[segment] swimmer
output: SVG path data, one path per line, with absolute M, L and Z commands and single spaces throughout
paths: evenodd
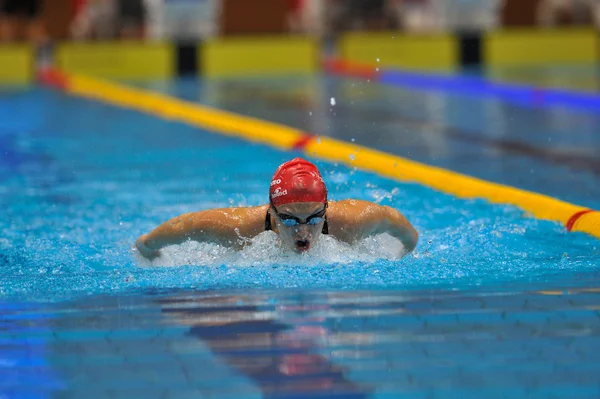
M 212 209 L 180 215 L 162 224 L 152 231 L 139 237 L 136 241 L 136 246 L 140 254 L 150 260 L 160 256 L 160 249 L 166 246 L 180 244 L 188 240 L 203 242 L 210 242 L 229 247 L 241 248 L 254 237 L 266 230 L 271 230 L 278 235 L 283 247 L 297 253 L 304 253 L 314 246 L 321 234 L 327 234 L 339 240 L 352 244 L 369 236 L 386 233 L 400 240 L 406 253 L 413 251 L 418 241 L 418 233 L 408 220 L 397 210 L 387 206 L 383 206 L 367 201 L 350 199 L 338 201 L 329 201 L 325 184 L 319 171 L 314 164 L 301 158 L 296 158 L 279 166 L 271 180 L 269 194 L 270 204 L 252 207 L 239 207 Z

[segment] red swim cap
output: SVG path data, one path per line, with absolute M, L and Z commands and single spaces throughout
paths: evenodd
M 296 158 L 279 166 L 274 175 L 270 184 L 270 190 L 269 195 L 271 203 L 275 206 L 297 202 L 320 202 L 325 203 L 327 200 L 327 190 L 320 173 L 315 165 L 308 161 L 301 158 Z

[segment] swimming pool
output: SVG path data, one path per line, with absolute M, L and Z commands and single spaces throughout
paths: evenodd
M 182 124 L 41 88 L 26 91 L 0 94 L 1 204 L 7 216 L 0 221 L 0 309 L 0 397 L 96 397 L 295 398 L 318 397 L 356 398 L 501 397 L 598 397 L 600 365 L 595 354 L 600 347 L 599 245 L 596 239 L 579 233 L 568 234 L 560 224 L 524 218 L 519 208 L 491 205 L 482 200 L 460 200 L 419 185 L 388 180 L 375 174 L 317 160 L 334 200 L 353 196 L 400 208 L 422 234 L 417 251 L 401 260 L 392 260 L 387 237 L 367 240 L 354 249 L 327 239 L 306 256 L 278 254 L 271 233 L 260 235 L 251 247 L 239 254 L 216 246 L 191 244 L 169 249 L 160 263 L 171 267 L 150 267 L 140 263 L 130 249 L 134 238 L 174 215 L 210 207 L 264 204 L 274 167 L 295 155 Z M 598 209 L 597 178 L 592 169 L 571 166 L 473 140 L 501 134 L 473 109 L 477 101 L 411 92 L 335 79 L 307 83 L 295 82 L 181 82 L 153 85 L 154 89 L 292 125 L 308 124 L 306 130 L 345 138 L 490 179 L 510 183 Z M 552 148 L 543 135 L 563 140 L 591 159 L 597 148 L 597 117 L 563 110 L 524 111 L 499 103 L 495 121 L 536 134 L 524 135 L 513 129 L 501 129 L 512 140 Z M 382 122 L 398 104 L 405 119 Z M 248 98 L 235 98 L 243 84 L 256 88 Z M 575 119 L 583 133 L 568 135 Z M 340 108 L 328 107 L 332 89 Z M 467 130 L 468 137 L 452 135 L 457 129 Z M 534 176 L 514 172 L 535 168 Z

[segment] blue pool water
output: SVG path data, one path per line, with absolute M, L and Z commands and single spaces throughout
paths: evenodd
M 477 71 L 494 80 L 522 84 L 539 87 L 561 89 L 566 89 L 574 91 L 594 93 L 600 92 L 600 69 L 597 65 L 579 64 L 571 65 L 527 66 L 497 68 L 486 72 Z
M 521 107 L 495 99 L 411 90 L 353 79 L 316 77 L 307 79 L 236 79 L 206 82 L 194 80 L 150 84 L 145 86 L 185 99 L 293 126 L 312 133 L 354 142 L 422 162 L 508 185 L 546 194 L 570 202 L 600 210 L 600 162 L 597 157 L 600 147 L 600 117 L 597 113 L 567 108 L 541 108 Z M 336 99 L 335 106 L 331 106 L 331 98 Z
M 315 160 L 322 170 L 333 200 L 354 197 L 397 207 L 422 234 L 416 252 L 402 259 L 394 259 L 395 244 L 390 237 L 376 237 L 351 248 L 329 238 L 305 256 L 279 254 L 274 236 L 265 232 L 241 253 L 211 245 L 188 244 L 170 248 L 153 266 L 139 260 L 131 247 L 136 237 L 177 214 L 219 206 L 251 206 L 265 203 L 269 179 L 277 165 L 295 155 L 138 113 L 40 88 L 19 92 L 0 92 L 0 201 L 5 217 L 0 219 L 0 398 L 68 397 L 255 398 L 441 398 L 561 397 L 597 398 L 600 394 L 600 363 L 596 354 L 600 347 L 599 241 L 581 233 L 568 234 L 560 224 L 526 218 L 518 208 L 488 204 L 481 200 L 460 200 L 419 185 L 388 180 L 368 172 Z M 352 81 L 327 80 L 316 93 L 299 83 L 251 82 L 253 96 L 244 98 L 238 82 L 200 83 L 193 80 L 152 86 L 183 97 L 393 151 L 430 163 L 510 184 L 516 172 L 536 168 L 517 182 L 522 186 L 592 206 L 597 205 L 597 177 L 587 165 L 579 167 L 472 141 L 448 133 L 466 126 L 471 138 L 503 135 L 555 150 L 575 147 L 578 153 L 592 155 L 597 147 L 597 117 L 560 110 L 523 111 L 498 104 L 506 112 L 495 115 L 497 121 L 523 130 L 495 131 L 477 111 L 467 112 L 476 102 L 369 86 L 356 93 Z M 418 122 L 382 121 L 393 106 Z M 330 84 L 339 104 L 357 105 L 344 111 L 329 109 Z M 573 120 L 579 121 L 580 133 L 567 135 Z M 554 137 L 554 145 L 544 141 L 543 136 Z

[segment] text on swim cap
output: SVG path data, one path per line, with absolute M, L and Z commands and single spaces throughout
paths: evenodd
M 289 194 L 288 193 L 288 191 L 286 190 L 281 191 L 281 188 L 279 187 L 272 193 L 271 197 L 274 198 L 275 198 Z
M 281 179 L 275 179 L 277 180 L 272 180 L 271 184 L 269 185 L 272 186 L 278 184 L 279 184 L 281 183 Z

